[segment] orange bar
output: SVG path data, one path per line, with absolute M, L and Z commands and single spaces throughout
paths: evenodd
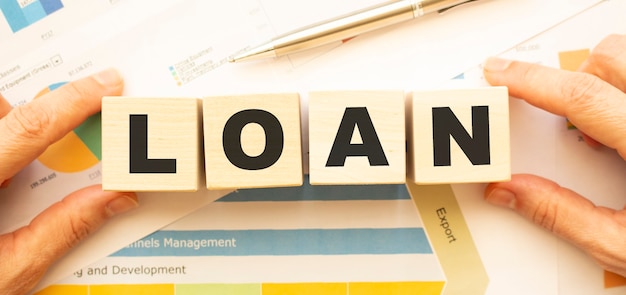
M 626 278 L 620 275 L 608 271 L 604 271 L 604 287 L 607 288 L 612 288 L 617 287 L 626 286 Z
M 589 57 L 590 53 L 590 49 L 583 49 L 579 50 L 567 51 L 559 52 L 559 58 L 560 68 L 564 70 L 573 71 L 577 71 L 584 61 Z
M 37 295 L 89 295 L 88 290 L 88 286 L 84 285 L 83 286 L 79 285 L 54 285 L 46 288 L 34 294 Z

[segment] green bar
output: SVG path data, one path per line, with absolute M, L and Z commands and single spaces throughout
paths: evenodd
M 208 294 L 215 295 L 261 295 L 261 284 L 176 284 L 176 295 L 204 295 Z

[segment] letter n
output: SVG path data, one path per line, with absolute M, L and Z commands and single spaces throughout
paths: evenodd
M 451 166 L 451 138 L 455 138 L 454 139 L 473 165 L 487 165 L 491 164 L 490 157 L 489 112 L 489 106 L 472 106 L 472 135 L 470 135 L 449 107 L 442 107 L 432 108 L 433 132 L 433 138 L 434 166 Z
M 508 91 L 506 87 L 477 87 L 479 88 L 417 91 L 412 94 L 411 103 L 411 112 L 409 138 L 409 169 L 408 178 L 419 184 L 441 184 L 504 181 L 510 179 L 510 152 Z

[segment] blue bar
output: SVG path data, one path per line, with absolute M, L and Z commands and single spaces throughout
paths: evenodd
M 61 1 L 59 0 L 38 0 L 41 4 L 47 15 L 48 15 L 64 7 Z
M 32 24 L 43 18 L 47 16 L 47 15 L 39 1 L 37 1 L 25 6 L 22 10 L 24 16 L 30 25 L 31 24 Z
M 309 184 L 308 175 L 305 174 L 304 185 L 297 187 L 288 187 L 257 189 L 242 189 L 221 198 L 216 202 L 241 202 L 264 201 L 334 201 L 357 200 L 406 200 L 411 199 L 404 184 L 392 185 L 319 185 L 313 186 Z
M 158 231 L 122 249 L 110 256 L 124 257 L 183 256 L 256 256 L 265 255 L 286 256 L 309 255 L 346 255 L 369 254 L 375 255 L 388 254 L 429 254 L 433 253 L 423 228 L 392 228 L 390 229 L 308 229 L 286 230 L 211 230 L 189 231 Z
M 0 0 L 0 8 L 13 32 L 14 33 L 26 27 L 30 24 L 26 19 L 23 12 L 21 8 L 16 1 L 10 0 Z
M 50 91 L 53 91 L 57 89 L 67 83 L 68 82 L 57 82 L 59 83 L 55 83 L 48 86 L 50 87 L 48 87 Z

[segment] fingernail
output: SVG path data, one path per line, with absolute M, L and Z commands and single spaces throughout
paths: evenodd
M 514 193 L 508 190 L 499 188 L 495 188 L 487 195 L 486 200 L 493 205 L 514 209 L 515 207 L 516 198 Z
M 494 72 L 500 72 L 505 70 L 509 67 L 512 62 L 511 60 L 504 59 L 496 57 L 490 57 L 485 61 L 484 65 L 484 69 L 485 71 Z
M 137 200 L 128 195 L 123 195 L 110 201 L 106 205 L 106 210 L 109 216 L 113 216 L 118 215 L 136 208 L 140 205 Z
M 93 75 L 93 78 L 101 84 L 105 86 L 117 86 L 121 84 L 123 80 L 121 76 L 117 70 L 111 68 L 100 72 Z

